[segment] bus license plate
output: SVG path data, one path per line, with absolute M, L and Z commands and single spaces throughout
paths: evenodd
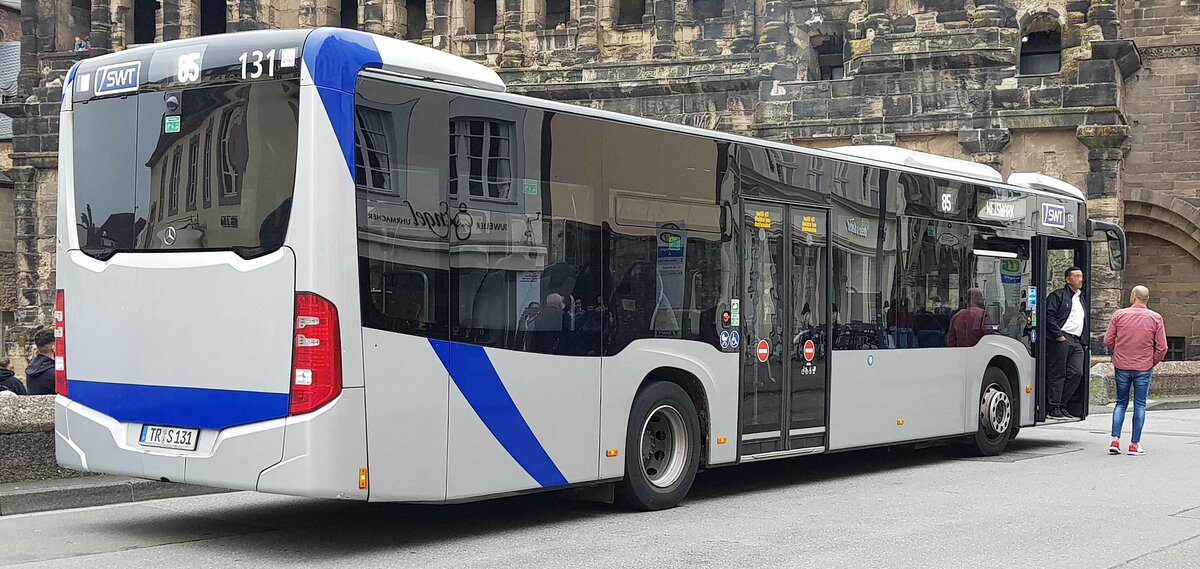
M 198 429 L 193 429 L 143 425 L 140 437 L 140 445 L 145 446 L 158 447 L 194 451 L 197 445 Z

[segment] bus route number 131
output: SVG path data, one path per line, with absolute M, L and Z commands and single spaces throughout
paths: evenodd
M 271 49 L 265 53 L 261 50 L 255 50 L 241 53 L 239 60 L 241 64 L 241 79 L 256 79 L 260 77 L 265 73 L 268 77 L 274 77 L 276 68 L 276 49 Z M 264 69 L 264 58 L 266 61 L 266 65 Z

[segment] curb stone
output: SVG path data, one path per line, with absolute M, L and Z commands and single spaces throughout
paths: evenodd
M 227 492 L 228 490 L 118 476 L 99 475 L 82 478 L 0 484 L 0 516 L 144 501 L 149 500 Z

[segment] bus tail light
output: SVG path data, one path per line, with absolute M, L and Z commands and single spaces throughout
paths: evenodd
M 55 390 L 58 395 L 68 396 L 66 365 L 65 318 L 65 291 L 58 288 L 56 295 L 54 316 L 55 354 Z
M 313 411 L 335 399 L 342 392 L 342 372 L 339 322 L 336 307 L 328 300 L 312 293 L 302 292 L 296 294 L 296 320 L 294 324 L 293 353 L 293 364 L 290 393 L 290 415 L 296 415 Z

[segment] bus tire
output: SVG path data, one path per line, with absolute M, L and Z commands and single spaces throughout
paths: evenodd
M 1012 394 L 1007 375 L 996 367 L 987 367 L 983 379 L 979 404 L 979 420 L 977 430 L 972 439 L 971 450 L 978 456 L 993 456 L 1002 453 L 1011 437 L 1017 419 L 1013 416 Z
M 625 477 L 616 487 L 616 501 L 624 507 L 637 510 L 650 511 L 671 508 L 681 502 L 691 488 L 699 465 L 701 445 L 699 420 L 695 406 L 685 391 L 676 384 L 668 382 L 656 382 L 643 387 L 636 396 L 631 410 L 625 448 Z

